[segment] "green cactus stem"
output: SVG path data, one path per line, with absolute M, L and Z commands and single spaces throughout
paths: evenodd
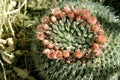
M 34 53 L 30 55 L 32 56 L 35 63 L 36 69 L 37 71 L 38 69 L 38 75 L 44 79 L 47 80 L 104 80 L 104 79 L 108 80 L 113 79 L 118 80 L 120 76 L 119 74 L 120 70 L 120 53 L 119 55 L 120 49 L 120 27 L 119 29 L 120 24 L 119 23 L 120 21 L 117 16 L 115 16 L 113 12 L 111 12 L 109 8 L 105 7 L 98 3 L 88 2 L 84 2 L 78 1 L 74 2 L 70 1 L 69 2 L 65 1 L 60 3 L 60 6 L 53 8 L 52 6 L 52 11 L 48 11 L 48 15 L 47 13 L 42 17 L 40 25 L 37 26 L 36 34 L 35 35 L 37 39 L 33 42 L 32 41 L 31 51 Z

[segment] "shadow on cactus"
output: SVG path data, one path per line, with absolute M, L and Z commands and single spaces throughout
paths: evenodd
M 79 2 L 65 2 L 61 3 L 59 7 L 52 8 L 52 9 L 51 13 L 49 13 L 42 17 L 40 25 L 37 26 L 36 34 L 36 38 L 37 38 L 32 44 L 31 48 L 33 52 L 32 56 L 35 63 L 36 68 L 39 73 L 37 74 L 43 78 L 43 79 L 48 80 L 91 80 L 116 79 L 116 80 L 119 78 L 120 66 L 120 58 L 119 60 L 120 54 L 119 55 L 120 49 L 120 43 L 119 45 L 120 39 L 119 41 L 120 36 L 119 21 L 115 15 L 107 8 L 98 3 L 88 2 L 87 3 L 78 1 Z M 116 74 L 115 76 L 113 75 Z

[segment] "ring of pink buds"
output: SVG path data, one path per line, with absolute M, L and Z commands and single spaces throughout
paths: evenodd
M 76 6 L 75 9 L 72 10 L 70 6 L 69 5 L 65 5 L 64 8 L 60 9 L 59 7 L 54 8 L 49 16 L 44 16 L 41 20 L 42 23 L 37 26 L 37 34 L 36 36 L 39 41 L 43 44 L 44 48 L 42 53 L 46 55 L 49 59 L 59 60 L 64 58 L 68 64 L 69 63 L 77 60 L 81 60 L 81 62 L 85 62 L 89 60 L 89 59 L 93 59 L 101 54 L 102 54 L 102 49 L 104 49 L 104 45 L 106 41 L 106 37 L 104 33 L 104 30 L 102 26 L 98 20 L 96 16 L 91 14 L 90 10 L 86 9 L 84 9 L 80 6 Z

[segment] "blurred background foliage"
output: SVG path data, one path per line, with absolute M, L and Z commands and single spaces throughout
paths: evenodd
M 48 6 L 54 5 L 54 6 L 59 4 L 62 0 L 0 0 L 0 80 L 21 80 L 25 79 L 30 80 L 35 80 L 35 79 L 33 76 L 35 75 L 31 76 L 30 75 L 34 69 L 32 66 L 32 61 L 29 61 L 29 54 L 32 54 L 29 52 L 30 48 L 30 43 L 32 40 L 33 33 L 35 33 L 36 26 L 38 25 L 40 21 L 40 17 L 45 13 L 46 9 L 50 9 L 50 7 Z M 81 0 L 84 1 L 92 1 L 99 2 L 106 6 L 110 6 L 114 8 L 115 13 L 116 11 L 116 15 L 120 15 L 120 1 L 118 0 Z

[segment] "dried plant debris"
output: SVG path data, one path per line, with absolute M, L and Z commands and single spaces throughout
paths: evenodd
M 51 5 L 55 5 L 57 2 L 57 0 L 29 0 L 28 3 L 28 8 L 30 8 L 32 10 L 36 10 L 45 9 L 49 7 Z
M 12 38 L 9 38 L 5 40 L 1 39 L 0 40 L 0 51 L 2 59 L 6 61 L 7 63 L 11 64 L 12 63 L 14 58 L 14 54 L 11 52 L 15 49 L 14 46 L 14 42 Z

